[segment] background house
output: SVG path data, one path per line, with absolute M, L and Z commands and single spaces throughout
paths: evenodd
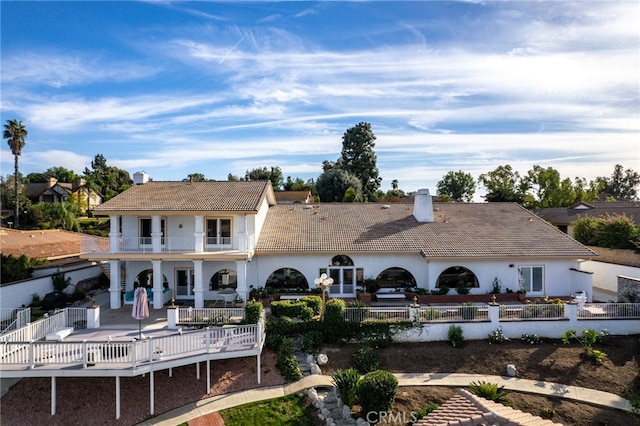
M 591 201 L 589 202 L 580 202 L 566 208 L 542 208 L 535 211 L 538 216 L 549 222 L 568 235 L 573 236 L 573 232 L 572 223 L 580 217 L 595 217 L 620 215 L 624 215 L 630 218 L 637 224 L 640 219 L 640 202 L 634 201 L 616 201 L 612 202 L 602 201 Z
M 56 178 L 50 177 L 47 183 L 30 183 L 24 185 L 24 195 L 34 204 L 42 202 L 51 203 L 63 203 L 68 201 L 72 194 L 76 194 L 80 200 L 89 201 L 89 210 L 102 203 L 102 196 L 95 192 L 90 190 L 86 187 L 86 183 L 85 179 L 79 178 L 76 182 L 70 183 L 59 182 Z

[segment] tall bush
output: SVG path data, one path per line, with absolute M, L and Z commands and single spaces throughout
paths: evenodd
M 251 300 L 246 303 L 245 309 L 244 320 L 245 324 L 257 324 L 259 320 L 263 310 L 263 305 L 259 301 Z
M 637 249 L 640 242 L 640 225 L 634 224 L 633 220 L 625 215 L 608 215 L 599 217 L 582 217 L 573 222 L 574 236 L 577 240 L 583 244 L 616 249 Z
M 391 408 L 395 399 L 398 386 L 398 381 L 394 375 L 389 372 L 381 370 L 376 370 L 365 375 L 360 381 L 357 391 L 357 396 L 367 420 L 375 420 L 379 413 L 388 412 Z

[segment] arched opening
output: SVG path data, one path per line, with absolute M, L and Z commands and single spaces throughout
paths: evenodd
M 237 289 L 237 271 L 230 269 L 221 269 L 214 274 L 211 278 L 209 282 L 209 290 L 214 291 L 232 289 Z
M 153 269 L 146 269 L 148 270 L 141 271 L 136 277 L 133 282 L 134 288 L 141 287 L 149 288 L 153 288 Z M 162 276 L 162 285 L 164 289 L 169 288 L 168 280 L 164 274 Z
M 403 268 L 395 267 L 385 269 L 379 274 L 376 279 L 381 288 L 412 288 L 417 286 L 415 278 L 410 272 Z
M 480 286 L 477 278 L 473 272 L 467 268 L 462 266 L 454 266 L 447 269 L 441 273 L 436 282 L 436 287 L 439 288 L 445 286 L 449 288 L 459 288 L 457 287 L 476 288 Z
M 296 289 L 309 289 L 308 282 L 304 275 L 297 270 L 292 268 L 281 268 L 270 274 L 266 282 L 265 287 L 279 289 L 279 290 L 287 288 Z

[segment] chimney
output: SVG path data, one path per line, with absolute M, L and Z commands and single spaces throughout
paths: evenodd
M 133 178 L 134 176 L 134 185 L 140 185 L 144 184 L 149 181 L 149 176 L 146 172 L 142 171 L 141 171 L 134 173 Z
M 418 222 L 433 222 L 433 209 L 432 198 L 430 194 L 428 189 L 419 189 L 414 198 L 414 210 L 413 215 Z

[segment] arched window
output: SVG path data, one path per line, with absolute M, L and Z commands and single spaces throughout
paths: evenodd
M 379 283 L 381 288 L 409 288 L 416 287 L 416 281 L 414 277 L 410 272 L 403 268 L 396 267 L 392 267 L 381 272 L 376 279 L 377 283 Z
M 211 278 L 209 284 L 209 290 L 214 291 L 230 289 L 237 289 L 237 274 L 235 270 L 229 269 L 222 269 L 215 273 Z
M 265 287 L 281 289 L 287 288 L 296 289 L 310 289 L 307 280 L 302 273 L 295 269 L 291 268 L 281 268 L 270 274 L 266 282 Z
M 454 266 L 447 269 L 441 273 L 436 282 L 436 287 L 440 287 L 445 286 L 449 288 L 465 287 L 470 288 L 476 288 L 480 286 L 477 278 L 473 272 L 462 266 Z

